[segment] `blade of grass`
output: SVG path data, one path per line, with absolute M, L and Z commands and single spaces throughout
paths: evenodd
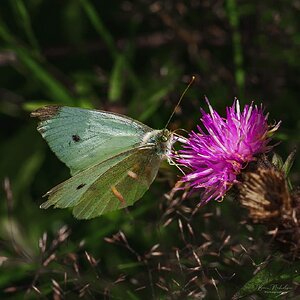
M 0 161 L 0 178 L 9 177 L 12 183 L 15 202 L 20 201 L 20 197 L 25 195 L 30 190 L 29 187 L 44 158 L 44 152 L 45 146 L 35 133 L 35 125 L 31 124 L 29 126 L 25 126 L 15 135 L 6 141 L 5 145 L 1 147 L 0 152 L 1 157 L 6 158 Z M 29 145 L 34 145 L 34 147 L 30 147 Z M 22 151 L 20 152 L 20 147 L 22 147 Z
M 179 79 L 182 73 L 182 71 L 180 67 L 172 65 L 172 62 L 166 62 L 165 66 L 168 70 L 168 74 L 159 78 L 159 80 L 152 81 L 154 80 L 150 79 L 149 81 L 145 80 L 143 85 L 135 94 L 129 108 L 129 111 L 134 117 L 139 106 L 144 110 L 140 115 L 136 115 L 136 116 L 140 121 L 144 122 L 154 115 L 154 114 L 158 109 L 160 105 L 163 101 L 165 96 L 172 90 L 173 90 L 176 83 Z M 142 107 L 140 105 L 141 103 L 141 99 L 143 99 L 142 103 Z
M 148 104 L 147 109 L 143 112 L 139 118 L 139 120 L 143 122 L 150 118 L 155 112 L 158 108 L 160 104 L 163 99 L 173 88 L 173 84 L 171 82 L 171 84 L 163 86 L 160 87 L 151 94 L 148 99 L 145 99 L 145 100 Z
M 123 55 L 119 55 L 119 56 L 115 61 L 115 63 L 112 71 L 111 74 L 109 85 L 108 99 L 112 102 L 114 102 L 120 99 L 122 92 L 123 85 L 124 81 L 124 77 L 123 75 L 125 67 L 124 61 L 124 57 Z
M 107 46 L 113 59 L 118 59 L 119 55 L 122 55 L 118 52 L 120 52 L 117 48 L 113 37 L 105 26 L 96 10 L 91 3 L 87 0 L 80 0 L 80 2 L 86 14 L 94 28 L 99 35 L 103 40 Z M 137 77 L 132 69 L 131 65 L 128 61 L 128 60 L 124 55 L 124 67 L 126 68 L 128 76 L 131 81 L 131 82 L 135 87 L 139 87 L 140 85 L 138 77 Z
M 245 80 L 245 73 L 243 67 L 243 54 L 241 42 L 241 36 L 239 30 L 239 15 L 236 2 L 235 0 L 227 0 L 226 4 L 227 6 L 227 12 L 230 25 L 233 31 L 232 36 L 233 49 L 233 53 L 235 69 L 235 79 L 239 92 L 240 96 L 244 96 L 243 95 Z
M 19 60 L 28 71 L 30 71 L 30 74 L 34 76 L 37 81 L 47 89 L 45 91 L 51 99 L 55 101 L 66 105 L 70 105 L 74 104 L 74 97 L 72 97 L 67 89 L 57 80 L 48 72 L 46 71 L 44 66 L 42 65 L 30 55 L 27 49 L 21 47 L 13 49 L 16 53 Z
M 0 19 L 0 38 L 5 42 L 8 44 L 12 44 L 16 43 L 16 41 L 15 39 L 9 31 L 5 25 L 1 18 Z
M 16 20 L 19 24 L 20 28 L 24 31 L 31 46 L 34 50 L 36 55 L 40 55 L 40 48 L 37 40 L 34 34 L 31 23 L 31 19 L 27 9 L 23 1 L 21 0 L 13 0 L 15 1 L 10 1 L 11 6 L 12 5 L 16 18 Z
M 16 39 L 10 32 L 6 27 L 2 20 L 0 18 L 0 37 L 6 44 L 6 49 L 8 48 L 16 54 L 18 61 L 26 71 L 26 75 L 33 78 L 43 86 L 47 95 L 52 99 L 57 102 L 64 104 L 69 105 L 74 103 L 74 97 L 72 97 L 67 89 L 46 70 L 46 66 L 41 63 L 32 55 L 28 49 L 18 43 Z M 19 67 L 16 63 L 15 68 L 20 71 Z
M 106 44 L 113 57 L 116 57 L 118 52 L 115 46 L 114 40 L 112 36 L 109 32 L 105 27 L 100 17 L 93 6 L 92 5 L 88 0 L 80 0 L 80 2 L 84 10 L 87 15 L 93 26 L 97 32 L 99 34 Z

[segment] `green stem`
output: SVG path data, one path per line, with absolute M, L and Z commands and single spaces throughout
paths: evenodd
M 245 72 L 243 66 L 243 55 L 241 39 L 241 35 L 239 29 L 239 14 L 237 9 L 236 0 L 227 0 L 226 2 L 229 22 L 233 32 L 232 33 L 233 55 L 234 62 L 235 68 L 235 79 L 237 87 L 238 87 L 239 93 L 241 96 L 243 94 L 245 82 Z

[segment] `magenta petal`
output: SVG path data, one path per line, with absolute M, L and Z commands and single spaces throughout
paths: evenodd
M 232 106 L 226 108 L 226 118 L 222 118 L 211 106 L 206 98 L 208 104 L 210 113 L 206 113 L 202 108 L 201 110 L 202 116 L 201 120 L 204 129 L 197 125 L 198 132 L 192 131 L 178 154 L 174 154 L 175 160 L 181 165 L 188 167 L 190 171 L 180 180 L 188 183 L 192 189 L 199 189 L 203 190 L 201 202 L 206 203 L 212 199 L 217 200 L 223 198 L 226 193 L 236 181 L 237 176 L 245 166 L 249 162 L 255 159 L 255 155 L 269 151 L 272 147 L 267 144 L 270 142 L 270 136 L 278 129 L 280 122 L 269 129 L 267 122 L 267 115 L 264 115 L 262 106 L 258 107 L 253 105 L 246 105 L 241 112 L 239 101 L 235 100 Z

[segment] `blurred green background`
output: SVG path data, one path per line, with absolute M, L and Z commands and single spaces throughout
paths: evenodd
M 195 82 L 188 92 L 170 124 L 171 129 L 193 130 L 199 122 L 201 107 L 207 109 L 204 99 L 205 94 L 216 109 L 223 113 L 236 96 L 244 104 L 254 100 L 256 104 L 264 103 L 271 123 L 282 119 L 282 125 L 276 137 L 276 142 L 281 141 L 275 150 L 284 157 L 299 143 L 300 115 L 300 34 L 299 1 L 175 0 L 167 1 L 25 0 L 2 0 L 0 4 L 0 154 L 0 179 L 2 183 L 0 211 L 0 299 L 41 298 L 70 299 L 229 299 L 251 278 L 258 268 L 275 250 L 268 248 L 271 237 L 264 238 L 262 226 L 253 226 L 244 221 L 246 213 L 231 198 L 225 199 L 223 203 L 212 202 L 191 217 L 191 212 L 199 201 L 199 194 L 182 201 L 178 194 L 165 196 L 173 187 L 179 174 L 176 168 L 163 164 L 158 177 L 145 196 L 132 207 L 88 221 L 77 221 L 68 210 L 40 210 L 39 206 L 43 201 L 41 196 L 52 187 L 69 177 L 69 171 L 54 155 L 36 130 L 36 120 L 29 119 L 30 111 L 46 104 L 58 104 L 103 109 L 128 115 L 154 128 L 162 128 L 192 76 L 196 76 Z M 294 182 L 299 182 L 300 160 L 296 158 L 291 177 Z M 289 298 L 297 294 L 296 285 L 290 283 Z

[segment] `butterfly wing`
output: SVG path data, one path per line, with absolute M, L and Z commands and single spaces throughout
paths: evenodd
M 138 146 L 146 132 L 152 131 L 151 128 L 143 124 L 128 117 L 113 113 L 103 111 L 84 109 L 74 107 L 58 106 L 47 106 L 32 112 L 31 116 L 38 117 L 41 121 L 38 126 L 38 130 L 49 145 L 52 150 L 58 157 L 63 162 L 70 168 L 72 175 L 82 171 L 105 160 Z
M 41 208 L 48 208 L 53 205 L 55 207 L 62 208 L 73 207 L 77 205 L 80 201 L 83 195 L 91 186 L 96 180 L 111 168 L 121 162 L 133 152 L 137 150 L 130 150 L 111 158 L 104 161 L 76 174 L 72 177 L 51 189 L 43 196 L 48 196 L 48 200 L 41 205 Z
M 136 149 L 107 160 L 87 170 L 80 172 L 71 178 L 48 192 L 49 200 L 42 205 L 43 208 L 47 208 L 51 205 L 61 208 L 68 207 L 73 207 L 73 213 L 76 218 L 83 219 L 89 219 L 117 209 L 132 205 L 146 192 L 156 176 L 161 162 L 161 158 L 156 152 L 154 148 L 148 148 L 146 149 Z

